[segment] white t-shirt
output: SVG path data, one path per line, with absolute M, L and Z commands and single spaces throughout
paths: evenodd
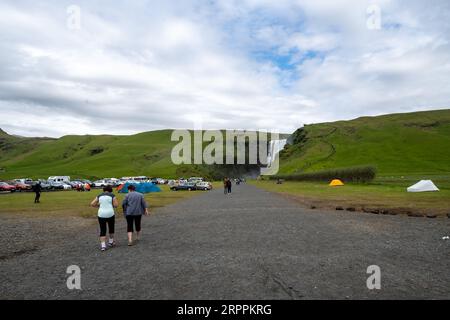
M 97 197 L 99 204 L 98 217 L 103 218 L 110 218 L 114 216 L 115 214 L 113 203 L 115 197 L 114 193 L 104 192 Z

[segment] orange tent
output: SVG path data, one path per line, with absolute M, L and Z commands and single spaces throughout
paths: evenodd
M 329 185 L 330 186 L 343 186 L 344 184 L 341 180 L 337 179 L 335 179 L 331 181 Z

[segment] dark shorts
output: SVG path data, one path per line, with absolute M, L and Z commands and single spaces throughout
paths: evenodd
M 136 230 L 138 232 L 142 231 L 141 230 L 141 220 L 142 216 L 140 215 L 128 215 L 126 216 L 127 224 L 127 232 L 134 232 L 134 226 Z
M 98 219 L 100 227 L 100 237 L 102 237 L 106 236 L 107 231 L 107 227 L 108 225 L 109 234 L 114 234 L 115 230 L 115 218 L 114 216 L 109 218 L 104 218 L 98 217 Z

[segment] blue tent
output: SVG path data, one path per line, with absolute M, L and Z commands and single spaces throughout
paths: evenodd
M 135 185 L 136 189 L 137 192 L 144 193 L 161 192 L 161 189 L 156 185 L 152 183 L 126 183 L 120 186 L 119 185 L 118 192 L 121 193 L 128 193 L 128 186 L 132 184 Z

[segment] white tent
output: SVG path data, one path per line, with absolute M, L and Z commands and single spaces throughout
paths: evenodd
M 430 180 L 422 180 L 417 183 L 407 188 L 407 191 L 410 192 L 416 192 L 435 191 L 439 191 L 439 190 L 434 183 Z

